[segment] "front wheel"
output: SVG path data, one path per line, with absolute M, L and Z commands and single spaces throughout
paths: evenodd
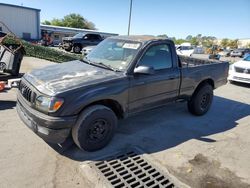
M 213 97 L 213 89 L 211 85 L 207 84 L 206 84 L 202 86 L 196 91 L 195 92 L 191 98 L 188 102 L 188 108 L 189 112 L 195 115 L 200 116 L 205 114 L 209 109 L 212 103 Z
M 65 48 L 65 51 L 70 52 L 72 49 L 72 47 L 68 47 L 70 48 Z
M 117 118 L 114 112 L 109 108 L 105 106 L 101 105 L 95 105 L 89 107 L 82 112 L 75 126 L 73 127 L 72 132 L 72 136 L 75 143 L 79 148 L 88 151 L 95 151 L 101 149 L 107 145 L 111 140 L 115 132 L 115 129 L 117 125 Z
M 76 53 L 80 53 L 82 49 L 80 45 L 75 45 L 73 48 L 73 52 Z

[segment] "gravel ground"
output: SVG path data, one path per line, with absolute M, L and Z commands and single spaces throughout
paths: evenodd
M 0 177 L 1 187 L 103 187 L 104 185 L 98 174 L 94 170 L 89 167 L 88 163 L 94 161 L 98 161 L 101 156 L 110 155 L 118 150 L 133 147 L 139 147 L 143 152 L 142 154 L 150 157 L 153 163 L 159 164 L 164 172 L 167 169 L 173 175 L 186 184 L 196 188 L 201 187 L 219 188 L 220 187 L 250 187 L 250 162 L 249 164 L 250 152 L 249 148 L 250 140 L 250 87 L 247 85 L 235 84 L 228 84 L 216 90 L 215 91 L 215 97 L 210 111 L 204 116 L 200 117 L 196 117 L 189 114 L 186 107 L 186 103 L 173 103 L 163 108 L 144 113 L 140 115 L 119 122 L 120 125 L 114 138 L 111 143 L 105 148 L 97 152 L 90 153 L 78 150 L 74 145 L 65 146 L 65 152 L 55 146 L 50 146 L 38 137 L 21 122 L 17 115 L 15 108 L 16 94 L 16 90 L 14 89 L 0 93 Z M 24 72 L 52 63 L 33 58 L 25 58 L 21 70 Z

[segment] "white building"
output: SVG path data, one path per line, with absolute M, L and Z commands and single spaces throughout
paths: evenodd
M 47 25 L 41 24 L 41 32 L 43 37 L 45 33 L 48 33 L 50 36 L 54 44 L 57 44 L 62 42 L 62 38 L 67 37 L 71 37 L 79 33 L 86 33 L 84 34 L 90 33 L 95 34 L 99 34 L 103 37 L 105 38 L 107 37 L 119 35 L 114 33 L 103 32 L 95 30 L 82 29 L 76 28 L 63 27 L 59 26 Z
M 246 38 L 244 39 L 239 39 L 238 42 L 238 47 L 241 48 L 248 47 L 249 49 L 250 42 L 250 38 Z
M 32 8 L 14 5 L 8 4 L 0 3 L 0 32 L 1 31 L 8 33 L 9 32 L 5 26 L 1 23 L 2 22 L 17 36 L 24 39 L 29 40 L 37 40 L 41 38 L 40 23 L 40 11 L 41 10 Z

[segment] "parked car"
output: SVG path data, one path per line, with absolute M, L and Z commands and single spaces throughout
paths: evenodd
M 194 47 L 189 43 L 183 43 L 179 46 L 177 46 L 176 51 L 178 55 L 191 56 L 194 52 Z
M 249 54 L 250 56 L 250 48 L 246 48 L 245 50 L 244 48 L 244 54 L 243 58 L 246 58 Z
M 229 75 L 228 80 L 231 82 L 235 81 L 236 82 L 250 83 L 250 55 L 244 58 L 244 59 L 237 62 L 231 65 L 229 71 Z
M 250 53 L 250 49 L 244 49 L 240 48 L 242 49 L 237 49 L 232 51 L 230 55 L 232 57 L 245 57 L 243 56 L 247 53 Z
M 88 47 L 84 47 L 82 50 L 83 57 L 84 56 L 85 56 L 89 54 L 96 46 L 86 46 Z
M 24 75 L 20 83 L 17 100 L 17 112 L 24 123 L 38 135 L 48 142 L 56 143 L 60 143 L 64 142 L 66 138 L 72 135 L 74 141 L 79 148 L 89 151 L 94 151 L 102 148 L 110 142 L 114 134 L 118 119 L 126 118 L 143 111 L 159 107 L 173 101 L 180 100 L 186 100 L 189 112 L 198 116 L 204 115 L 209 109 L 212 103 L 213 95 L 213 90 L 227 83 L 229 63 L 225 62 L 198 59 L 182 56 L 177 56 L 173 41 L 168 39 L 148 36 L 118 36 L 108 38 L 95 47 L 92 52 L 81 61 L 73 61 L 49 66 L 42 69 L 38 69 Z
M 89 46 L 94 46 L 100 43 L 103 39 L 100 34 L 91 34 L 93 33 L 86 34 L 82 33 L 78 33 L 78 34 L 72 37 L 67 37 L 63 38 L 63 48 L 67 51 L 71 51 L 73 48 L 73 52 L 76 53 L 80 53 L 84 47 Z
M 231 52 L 230 50 L 224 50 L 220 52 L 217 54 L 223 57 L 229 57 Z
M 237 49 L 236 49 L 234 50 L 230 53 L 231 58 L 232 57 L 242 57 L 243 56 L 243 52 L 241 50 Z
M 246 52 L 248 53 L 245 53 L 243 58 L 247 58 L 246 57 L 250 56 L 250 52 Z
M 194 48 L 194 52 L 192 53 L 197 54 L 204 54 L 205 52 L 205 51 L 204 47 L 198 46 Z

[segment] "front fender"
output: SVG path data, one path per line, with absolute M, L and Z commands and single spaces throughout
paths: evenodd
M 127 106 L 128 102 L 128 83 L 127 86 L 126 86 L 121 83 L 118 86 L 118 84 L 114 87 L 106 86 L 84 90 L 77 91 L 76 93 L 72 94 L 71 99 L 71 100 L 66 101 L 65 105 L 61 113 L 62 116 L 76 115 L 78 114 L 87 106 L 98 101 L 105 100 L 110 99 L 108 100 L 113 100 L 120 104 L 120 105 L 125 113 L 126 112 L 128 108 Z

